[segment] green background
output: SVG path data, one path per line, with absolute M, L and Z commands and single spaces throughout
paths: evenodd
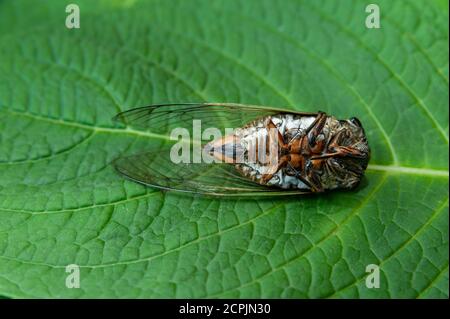
M 185 1 L 4 1 L 0 2 L 0 295 L 7 297 L 257 297 L 286 298 L 360 297 L 409 298 L 448 297 L 448 20 L 447 1 L 376 1 L 381 10 L 381 29 L 366 29 L 366 1 L 261 1 L 257 0 Z M 261 199 L 218 199 L 165 193 L 137 185 L 116 175 L 110 163 L 122 153 L 137 146 L 157 142 L 114 125 L 110 118 L 121 110 L 158 102 L 232 102 L 284 107 L 305 111 L 323 110 L 340 118 L 357 116 L 364 125 L 373 154 L 364 184 L 356 191 L 308 197 Z M 80 264 L 81 288 L 68 290 L 65 285 L 65 265 Z M 78 3 L 81 11 L 81 29 L 66 29 L 66 4 Z M 367 264 L 380 265 L 380 289 L 368 289 L 365 284 Z

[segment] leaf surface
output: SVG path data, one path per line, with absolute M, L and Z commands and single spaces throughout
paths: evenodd
M 81 13 L 81 29 L 66 29 L 64 1 L 0 1 L 0 295 L 8 297 L 197 297 L 296 298 L 343 297 L 448 298 L 448 108 L 448 4 L 431 1 L 378 1 L 381 12 L 381 29 L 366 29 L 365 1 L 254 1 L 223 0 L 219 1 L 85 1 L 78 1 Z M 322 110 L 341 118 L 358 117 L 364 125 L 372 151 L 372 159 L 363 184 L 357 191 L 294 198 L 234 199 L 200 197 L 161 192 L 125 180 L 115 173 L 110 162 L 125 152 L 160 143 L 155 137 L 114 125 L 110 118 L 123 109 L 151 104 L 202 101 L 241 103 L 282 107 L 311 112 Z M 68 289 L 65 284 L 67 264 L 80 265 L 80 289 Z M 366 288 L 366 266 L 372 264 L 380 266 L 380 289 Z

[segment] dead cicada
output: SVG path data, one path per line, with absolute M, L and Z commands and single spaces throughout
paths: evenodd
M 132 127 L 148 130 L 156 136 L 170 141 L 156 150 L 119 158 L 114 164 L 117 171 L 134 181 L 150 186 L 164 189 L 215 195 L 280 195 L 313 193 L 336 189 L 352 189 L 359 183 L 368 164 L 370 151 L 362 125 L 358 119 L 339 120 L 322 112 L 314 113 L 306 113 L 256 106 L 220 103 L 207 103 L 203 104 L 177 104 L 159 105 L 137 108 L 117 114 L 116 119 Z

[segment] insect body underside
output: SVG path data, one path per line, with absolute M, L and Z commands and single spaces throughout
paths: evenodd
M 297 189 L 314 192 L 321 192 L 328 189 L 345 188 L 353 188 L 358 184 L 368 163 L 370 153 L 364 132 L 358 120 L 354 118 L 350 120 L 339 120 L 320 112 L 316 116 L 281 113 L 254 120 L 243 127 L 235 130 L 232 134 L 207 144 L 211 154 L 217 159 L 235 165 L 236 169 L 244 176 L 262 185 L 278 187 L 284 189 Z

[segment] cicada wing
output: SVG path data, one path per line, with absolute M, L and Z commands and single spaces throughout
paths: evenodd
M 148 106 L 129 110 L 116 115 L 115 119 L 125 124 L 133 127 L 146 129 L 154 133 L 161 134 L 168 134 L 175 128 L 187 128 L 191 133 L 194 120 L 200 121 L 202 128 L 214 127 L 221 130 L 224 128 L 238 128 L 256 119 L 270 115 L 286 112 L 309 115 L 316 115 L 316 113 L 301 113 L 290 110 L 277 109 L 257 106 L 227 103 L 205 103 L 203 104 L 169 104 Z
M 219 196 L 223 195 L 240 196 L 252 196 L 283 195 L 304 194 L 308 192 L 298 190 L 286 191 L 261 185 L 248 179 L 240 174 L 233 165 L 222 163 L 173 163 L 170 158 L 170 150 L 166 149 L 133 155 L 120 158 L 115 161 L 114 165 L 117 171 L 133 181 L 149 186 L 162 189 Z

